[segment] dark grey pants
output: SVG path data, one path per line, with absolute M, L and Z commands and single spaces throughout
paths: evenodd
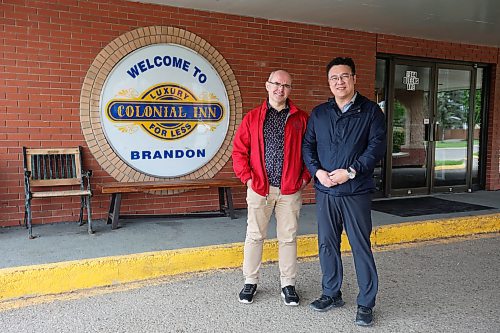
M 378 279 L 376 267 L 371 249 L 370 235 L 372 230 L 371 209 L 372 194 L 367 194 L 337 197 L 316 191 L 316 203 L 318 227 L 319 258 L 323 275 L 322 282 L 323 295 L 337 296 L 341 289 L 343 277 L 343 269 L 340 248 L 342 230 L 345 228 L 351 247 L 355 266 L 359 291 L 357 299 L 358 306 L 374 307 L 378 286 Z

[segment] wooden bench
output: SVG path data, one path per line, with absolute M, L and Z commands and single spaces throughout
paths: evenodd
M 120 216 L 120 210 L 122 194 L 129 193 L 136 193 L 150 191 L 183 190 L 218 188 L 219 198 L 219 212 L 197 213 L 190 213 L 163 215 L 161 217 L 180 216 L 196 216 L 200 217 L 229 216 L 233 219 L 235 219 L 231 188 L 245 186 L 238 179 L 197 179 L 195 180 L 170 180 L 137 182 L 118 182 L 106 183 L 99 186 L 103 194 L 112 194 L 107 223 L 112 225 L 112 229 L 118 228 L 118 222 L 120 218 L 161 216 L 159 215 L 124 215 Z
M 45 149 L 37 148 L 35 149 L 23 147 L 24 167 L 25 203 L 25 210 L 24 223 L 29 232 L 29 238 L 33 240 L 32 229 L 32 219 L 31 202 L 33 198 L 44 198 L 77 196 L 81 196 L 81 203 L 79 220 L 80 226 L 84 224 L 83 217 L 83 212 L 85 206 L 87 208 L 88 228 L 88 233 L 93 234 L 90 201 L 92 194 L 90 180 L 92 174 L 92 170 L 82 171 L 81 147 L 71 148 L 53 148 Z M 49 186 L 57 189 L 46 190 Z

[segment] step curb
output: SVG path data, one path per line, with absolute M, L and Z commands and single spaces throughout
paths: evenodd
M 0 302 L 14 299 L 62 293 L 98 287 L 118 285 L 131 282 L 189 273 L 220 269 L 241 267 L 243 256 L 243 243 L 228 244 L 133 254 L 62 262 L 0 269 Z M 500 233 L 500 213 L 495 214 L 395 224 L 375 227 L 371 239 L 374 248 L 397 244 L 416 242 L 486 233 Z M 297 238 L 299 258 L 318 256 L 317 235 L 304 235 Z M 278 260 L 278 243 L 276 239 L 266 241 L 264 245 L 263 262 L 273 262 Z M 344 233 L 341 248 L 343 252 L 351 250 Z

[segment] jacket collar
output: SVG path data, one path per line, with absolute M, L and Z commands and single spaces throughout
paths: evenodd
M 288 98 L 287 100 L 287 104 L 289 108 L 289 115 L 291 115 L 299 111 L 299 110 L 295 104 Z M 268 108 L 268 100 L 266 99 L 261 106 L 261 113 L 263 113 L 267 112 Z
M 353 103 L 349 109 L 345 114 L 352 113 L 350 112 L 356 110 L 360 109 L 361 105 L 365 102 L 366 98 L 357 91 L 356 91 L 352 101 Z M 342 113 L 336 102 L 334 97 L 332 97 L 327 100 L 331 107 L 332 107 L 341 114 L 343 114 Z

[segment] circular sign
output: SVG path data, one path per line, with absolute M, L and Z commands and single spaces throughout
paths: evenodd
M 231 68 L 222 55 L 210 44 L 200 36 L 180 28 L 163 26 L 140 27 L 125 33 L 105 46 L 95 58 L 86 75 L 82 86 L 80 100 L 80 124 L 89 150 L 103 169 L 118 181 L 152 181 L 166 178 L 181 179 L 205 179 L 212 178 L 225 167 L 231 156 L 232 140 L 242 116 L 242 100 L 237 81 Z M 163 194 L 171 194 L 179 192 L 171 190 Z
M 206 59 L 186 47 L 175 44 L 155 44 L 138 49 L 124 57 L 113 69 L 104 83 L 100 100 L 101 120 L 105 136 L 115 152 L 131 167 L 146 174 L 159 177 L 174 177 L 188 174 L 200 168 L 213 158 L 220 148 L 224 140 L 228 129 L 230 108 L 227 93 L 223 82 L 217 72 Z

